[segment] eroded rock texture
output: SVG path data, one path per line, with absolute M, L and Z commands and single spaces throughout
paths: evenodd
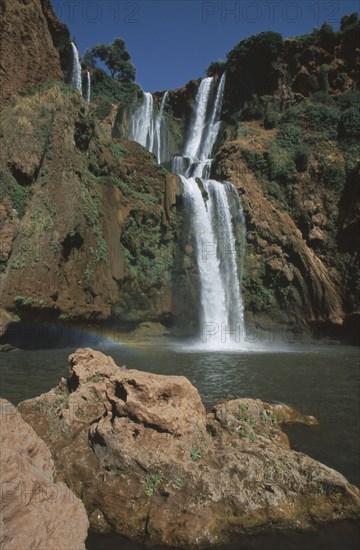
M 54 480 L 54 464 L 49 450 L 45 443 L 23 419 L 20 414 L 8 401 L 0 399 L 1 427 L 1 445 L 0 460 L 1 482 L 1 496 L 0 509 L 1 513 L 0 546 L 2 550 L 19 549 L 60 550 L 84 550 L 89 522 L 83 505 L 65 483 Z
M 93 529 L 101 531 L 112 529 L 127 536 L 157 544 L 182 545 L 210 545 L 225 541 L 234 533 L 246 533 L 284 529 L 307 529 L 319 522 L 356 517 L 360 510 L 359 491 L 340 474 L 301 453 L 290 450 L 287 437 L 279 426 L 279 421 L 315 423 L 314 417 L 303 417 L 289 407 L 264 403 L 259 400 L 239 399 L 217 404 L 207 415 L 197 391 L 185 377 L 163 376 L 119 368 L 110 357 L 89 349 L 81 349 L 70 356 L 71 374 L 49 393 L 18 405 L 22 414 L 51 448 L 59 476 L 83 499 Z

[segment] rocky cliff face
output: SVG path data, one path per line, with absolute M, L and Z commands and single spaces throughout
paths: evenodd
M 0 427 L 1 439 L 0 467 L 1 471 L 1 499 L 0 508 L 1 514 L 0 545 L 3 550 L 9 550 L 13 548 L 29 549 L 34 548 L 46 548 L 50 550 L 85 550 L 85 543 L 89 523 L 83 504 L 65 484 L 54 479 L 54 465 L 50 451 L 32 428 L 22 418 L 18 411 L 8 401 L 0 400 L 1 423 Z
M 70 86 L 52 84 L 15 100 L 1 112 L 0 129 L 4 144 L 0 159 L 1 296 L 6 309 L 24 319 L 119 321 L 124 327 L 150 320 L 167 324 L 181 323 L 194 332 L 197 323 L 198 279 L 194 254 L 182 214 L 181 191 L 177 177 L 156 164 L 155 158 L 138 145 L 120 140 L 129 121 L 129 106 L 137 92 L 136 86 L 120 87 L 98 69 L 94 78 L 96 99 L 89 107 Z M 223 127 L 218 140 L 212 177 L 234 181 L 243 197 L 248 233 L 243 276 L 243 288 L 247 320 L 270 321 L 323 328 L 328 335 L 355 334 L 359 295 L 359 254 L 355 243 L 359 226 L 358 158 L 358 51 L 355 46 L 360 26 L 355 16 L 343 19 L 340 33 L 334 34 L 325 27 L 316 33 L 284 41 L 275 33 L 264 33 L 241 42 L 228 56 L 225 96 L 222 113 Z M 12 96 L 49 80 L 63 79 L 69 64 L 69 33 L 55 17 L 48 0 L 2 2 L 2 107 Z M 169 92 L 167 116 L 172 152 L 179 153 L 184 142 L 199 81 L 191 81 L 183 88 Z M 217 79 L 225 64 L 214 63 L 211 70 Z M 24 50 L 20 56 L 14 43 L 21 44 Z M 345 332 L 338 332 L 345 318 Z
M 3 135 L 8 135 L 1 156 L 1 195 L 6 216 L 1 220 L 5 245 L 2 252 L 3 272 L 1 276 L 2 300 L 8 310 L 17 311 L 22 318 L 77 320 L 104 320 L 114 316 L 124 323 L 134 323 L 149 319 L 169 321 L 176 309 L 177 289 L 174 278 L 182 276 L 181 261 L 175 262 L 177 240 L 180 222 L 176 213 L 177 179 L 158 165 L 155 158 L 139 145 L 110 138 L 96 123 L 93 114 L 75 90 L 55 86 L 34 96 L 19 99 L 15 107 L 8 107 L 3 110 L 0 123 Z
M 269 322 L 270 320 L 285 323 L 295 322 L 300 327 L 304 323 L 321 322 L 341 324 L 344 316 L 342 291 L 340 274 L 325 255 L 316 254 L 312 245 L 311 237 L 307 240 L 288 211 L 280 201 L 272 200 L 272 195 L 267 193 L 264 184 L 256 178 L 244 159 L 251 153 L 261 155 L 266 149 L 266 142 L 270 136 L 253 125 L 247 124 L 248 134 L 244 137 L 229 142 L 219 150 L 215 160 L 214 173 L 221 179 L 232 181 L 238 187 L 246 214 L 247 236 L 243 282 L 243 289 L 246 310 L 250 319 Z M 315 191 L 314 203 L 321 206 L 321 200 Z M 314 218 L 313 235 L 317 230 L 322 231 Z M 308 206 L 305 201 L 312 197 L 308 195 L 302 199 L 309 208 L 313 208 L 309 201 Z M 309 186 L 305 184 L 307 191 Z
M 189 547 L 208 547 L 226 542 L 235 534 L 288 529 L 309 529 L 318 522 L 357 517 L 360 509 L 359 490 L 347 482 L 343 476 L 301 453 L 290 451 L 287 437 L 278 425 L 283 422 L 317 423 L 313 417 L 305 417 L 288 407 L 264 403 L 259 400 L 240 399 L 219 403 L 207 414 L 196 390 L 185 377 L 156 375 L 117 367 L 111 358 L 90 349 L 80 349 L 70 357 L 71 373 L 67 380 L 63 379 L 57 388 L 39 397 L 19 404 L 20 412 L 52 449 L 58 474 L 83 499 L 93 530 L 103 532 L 112 529 L 119 533 L 150 544 Z
M 357 15 L 342 18 L 340 31 L 336 33 L 327 25 L 309 35 L 283 41 L 277 33 L 263 33 L 240 42 L 228 55 L 225 64 L 213 64 L 210 69 L 215 75 L 226 68 L 227 78 L 222 117 L 227 122 L 220 137 L 212 176 L 221 179 L 228 179 L 236 183 L 243 198 L 248 234 L 243 281 L 245 307 L 248 319 L 270 319 L 288 323 L 295 322 L 299 327 L 304 322 L 325 332 L 354 340 L 346 327 L 348 317 L 354 321 L 353 312 L 359 310 L 359 251 L 352 232 L 358 229 L 360 197 L 358 183 L 360 161 L 358 153 L 359 119 L 358 110 L 360 99 L 358 75 L 359 59 L 358 43 L 360 26 Z M 343 333 L 336 328 L 346 319 Z
M 49 0 L 36 0 L 32 1 L 14 0 L 3 0 L 0 5 L 1 27 L 0 42 L 1 61 L 0 70 L 0 86 L 1 90 L 0 103 L 0 109 L 7 103 L 12 96 L 43 84 L 49 80 L 62 80 L 67 66 L 69 42 L 69 33 L 65 25 L 61 24 L 54 15 Z

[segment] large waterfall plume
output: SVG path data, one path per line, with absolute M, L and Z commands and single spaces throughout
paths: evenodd
M 144 146 L 151 152 L 155 154 L 159 163 L 166 161 L 169 157 L 167 142 L 168 142 L 164 115 L 164 111 L 168 96 L 167 90 L 162 97 L 159 111 L 157 113 L 154 103 L 154 99 L 151 93 L 147 92 L 143 92 L 143 99 L 141 105 L 137 108 L 133 114 L 129 138 Z
M 244 234 L 245 227 L 243 212 L 239 195 L 235 187 L 230 183 L 222 183 L 210 178 L 212 160 L 211 156 L 221 125 L 220 117 L 225 85 L 225 72 L 216 86 L 213 78 L 204 78 L 199 87 L 195 103 L 195 108 L 183 153 L 183 160 L 176 156 L 173 161 L 172 170 L 180 174 L 183 184 L 185 201 L 191 217 L 200 282 L 200 316 L 202 341 L 208 345 L 217 347 L 220 343 L 225 346 L 240 342 L 244 337 L 244 322 L 243 305 L 240 287 L 240 274 L 238 268 L 238 249 L 235 233 L 235 222 L 240 226 L 240 233 Z
M 245 340 L 243 305 L 240 287 L 240 275 L 238 267 L 238 260 L 244 252 L 245 225 L 242 207 L 239 195 L 235 187 L 230 182 L 222 183 L 210 178 L 212 161 L 212 151 L 217 139 L 221 125 L 220 119 L 226 79 L 225 72 L 217 84 L 212 76 L 202 80 L 197 93 L 194 109 L 182 155 L 173 157 L 171 165 L 172 171 L 180 176 L 182 182 L 185 205 L 191 224 L 200 283 L 200 319 L 201 339 L 207 348 L 231 347 Z M 160 108 L 156 108 L 152 94 L 143 92 L 142 104 L 133 112 L 130 138 L 144 146 L 156 155 L 159 163 L 168 160 L 167 131 L 164 114 L 168 98 L 168 91 L 163 95 Z

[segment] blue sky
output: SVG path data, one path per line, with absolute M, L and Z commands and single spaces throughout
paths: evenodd
M 273 0 L 245 1 L 161 0 L 52 0 L 55 13 L 68 27 L 72 37 L 76 39 L 80 53 L 98 43 L 109 43 L 119 36 L 124 39 L 137 69 L 137 82 L 147 91 L 171 89 L 184 85 L 187 81 L 204 75 L 204 71 L 213 60 L 225 58 L 227 52 L 244 37 L 266 30 L 278 31 L 285 37 L 306 33 L 328 21 L 337 30 L 342 16 L 358 10 L 358 2 L 351 0 L 339 0 L 335 2 L 318 0 Z

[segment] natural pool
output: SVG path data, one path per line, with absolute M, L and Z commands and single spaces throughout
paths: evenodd
M 173 374 L 186 376 L 198 389 L 204 402 L 207 406 L 228 396 L 252 397 L 270 401 L 279 401 L 293 405 L 304 413 L 316 416 L 321 424 L 312 427 L 294 426 L 286 428 L 292 444 L 292 448 L 303 452 L 339 471 L 353 483 L 360 486 L 359 467 L 360 446 L 359 435 L 359 349 L 355 347 L 320 345 L 289 345 L 283 349 L 267 346 L 250 348 L 245 351 L 210 351 L 194 346 L 190 342 L 165 340 L 157 343 L 125 345 L 83 340 L 80 345 L 88 345 L 112 356 L 118 365 L 161 374 Z M 61 376 L 67 376 L 67 356 L 75 350 L 77 346 L 53 349 L 15 351 L 1 355 L 1 396 L 16 404 L 21 401 L 38 395 L 57 385 Z M 241 548 L 248 549 L 330 549 L 337 550 L 357 548 L 359 541 L 356 526 L 346 523 L 324 528 L 315 533 L 248 537 L 241 539 Z M 120 548 L 135 550 L 141 547 L 114 535 L 103 536 L 89 535 L 88 550 L 113 550 Z M 238 539 L 231 548 L 240 548 Z

